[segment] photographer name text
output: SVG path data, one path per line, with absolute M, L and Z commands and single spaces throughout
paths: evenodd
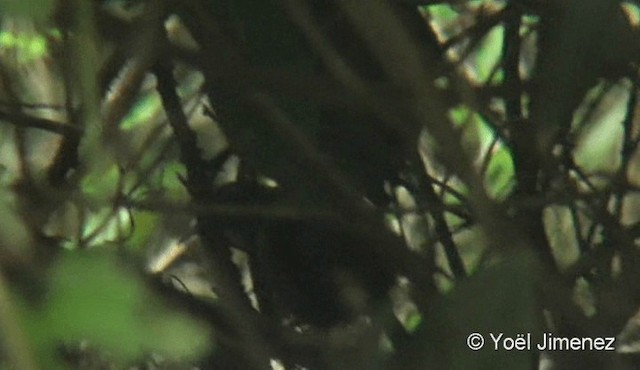
M 540 341 L 536 343 L 532 343 L 532 337 L 531 333 L 517 334 L 516 337 L 508 337 L 501 333 L 498 334 L 490 333 L 490 337 L 493 345 L 493 350 L 530 350 L 534 348 L 541 351 L 614 351 L 615 337 L 557 337 L 550 333 L 544 333 Z
M 504 350 L 507 351 L 526 351 L 530 350 L 547 351 L 615 351 L 615 337 L 566 337 L 556 336 L 551 333 L 543 333 L 541 337 L 533 337 L 531 333 L 521 333 L 514 336 L 508 336 L 503 333 L 489 333 L 486 341 L 484 336 L 478 333 L 473 333 L 467 337 L 467 346 L 471 349 L 475 351 L 485 348 L 490 348 L 496 351 Z

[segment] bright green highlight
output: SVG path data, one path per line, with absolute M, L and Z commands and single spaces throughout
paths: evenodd
M 497 26 L 492 29 L 484 38 L 476 50 L 474 57 L 476 77 L 480 82 L 486 82 L 491 77 L 491 73 L 494 69 L 500 58 L 502 52 L 504 35 L 504 26 Z
M 0 52 L 15 51 L 18 62 L 23 63 L 31 62 L 39 59 L 47 55 L 47 41 L 44 36 L 31 34 L 29 35 L 11 32 L 9 31 L 0 31 Z
M 158 94 L 150 94 L 139 99 L 124 119 L 121 126 L 125 130 L 130 130 L 141 124 L 151 121 L 158 113 L 161 107 L 161 102 Z
M 492 154 L 485 175 L 485 186 L 490 196 L 499 200 L 505 199 L 513 189 L 515 185 L 515 169 L 511 153 L 504 147 L 498 144 L 499 145 Z

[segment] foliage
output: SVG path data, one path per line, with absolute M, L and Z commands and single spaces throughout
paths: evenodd
M 490 0 L 448 1 L 386 0 L 354 1 L 324 0 L 66 1 L 0 1 L 0 369 L 86 368 L 387 369 L 526 369 L 549 363 L 555 368 L 631 369 L 638 360 L 640 249 L 638 75 L 639 5 L 634 1 L 564 0 Z M 491 332 L 513 337 L 530 332 L 536 341 L 544 332 L 559 337 L 617 337 L 616 352 L 492 351 Z M 466 339 L 473 331 L 485 335 L 485 349 L 471 352 Z

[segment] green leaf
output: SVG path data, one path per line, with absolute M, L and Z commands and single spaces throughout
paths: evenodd
M 505 198 L 513 188 L 515 184 L 515 169 L 510 152 L 505 147 L 499 146 L 492 155 L 486 171 L 485 179 L 485 186 L 490 196 L 496 199 L 501 200 Z
M 407 319 L 404 325 L 407 330 L 407 331 L 412 332 L 416 331 L 422 323 L 423 321 L 422 316 L 418 313 L 412 313 Z
M 167 196 L 169 200 L 177 201 L 188 201 L 190 198 L 186 188 L 181 180 L 181 176 L 185 176 L 186 172 L 184 165 L 177 161 L 173 161 L 164 166 L 161 180 L 162 186 L 167 192 Z
M 48 53 L 47 45 L 47 41 L 45 37 L 39 34 L 24 32 L 0 31 L 0 49 L 14 49 L 16 54 L 17 61 L 20 63 L 28 63 L 43 57 Z
M 41 359 L 51 359 L 59 341 L 73 343 L 85 339 L 124 363 L 131 362 L 150 352 L 155 352 L 172 359 L 191 358 L 201 355 L 208 347 L 208 329 L 203 325 L 185 316 L 164 308 L 161 301 L 144 285 L 139 275 L 120 264 L 113 253 L 91 251 L 86 253 L 68 252 L 54 265 L 47 303 L 38 309 L 29 309 L 29 331 L 39 350 Z
M 0 0 L 0 11 L 5 15 L 9 15 L 21 17 L 28 17 L 37 20 L 43 20 L 49 17 L 54 8 L 55 2 L 54 0 Z
M 437 23 L 445 23 L 454 21 L 458 17 L 458 13 L 448 4 L 438 4 L 427 7 L 430 14 Z
M 469 120 L 472 113 L 470 109 L 463 105 L 459 105 L 449 110 L 449 116 L 450 118 L 456 126 L 461 126 L 465 124 Z
M 160 112 L 161 106 L 160 98 L 158 94 L 150 94 L 139 99 L 127 115 L 123 120 L 121 126 L 123 130 L 127 131 L 139 126 L 137 125 L 148 123 Z
M 138 250 L 145 246 L 157 228 L 160 224 L 160 216 L 154 212 L 134 211 L 132 215 L 135 225 L 131 237 L 128 242 L 134 249 Z
M 433 363 L 447 363 L 447 369 L 531 369 L 531 355 L 530 351 L 494 351 L 490 333 L 499 334 L 515 338 L 519 334 L 531 333 L 537 338 L 538 325 L 535 296 L 536 277 L 538 273 L 536 258 L 529 252 L 518 252 L 507 256 L 485 270 L 477 273 L 472 278 L 459 283 L 437 306 L 433 316 L 425 318 L 424 360 Z M 478 333 L 484 336 L 486 345 L 480 350 L 472 352 L 467 345 L 467 337 L 473 333 Z
M 113 163 L 108 163 L 109 158 L 103 158 L 106 162 L 99 164 L 96 163 L 97 168 L 92 168 L 86 176 L 81 180 L 81 188 L 82 192 L 89 200 L 95 204 L 106 204 L 111 201 L 116 194 L 120 175 L 118 167 Z
M 492 72 L 501 55 L 502 49 L 502 44 L 504 37 L 504 27 L 500 26 L 495 27 L 489 32 L 485 36 L 476 51 L 474 61 L 475 70 L 477 79 L 482 82 L 486 82 L 491 75 Z

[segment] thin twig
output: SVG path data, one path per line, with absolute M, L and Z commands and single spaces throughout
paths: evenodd
M 57 134 L 64 136 L 75 136 L 81 134 L 81 130 L 77 127 L 60 122 L 48 119 L 36 117 L 21 113 L 0 111 L 0 120 L 13 125 L 24 128 L 34 128 Z
M 244 221 L 267 220 L 298 221 L 310 220 L 320 222 L 326 222 L 337 218 L 335 214 L 325 211 L 317 211 L 296 207 L 284 206 L 250 205 L 220 204 L 215 203 L 207 204 L 191 202 L 186 204 L 156 199 L 152 201 L 137 201 L 124 197 L 117 200 L 118 205 L 134 209 L 169 214 L 193 214 L 207 217 L 213 220 L 231 220 Z

